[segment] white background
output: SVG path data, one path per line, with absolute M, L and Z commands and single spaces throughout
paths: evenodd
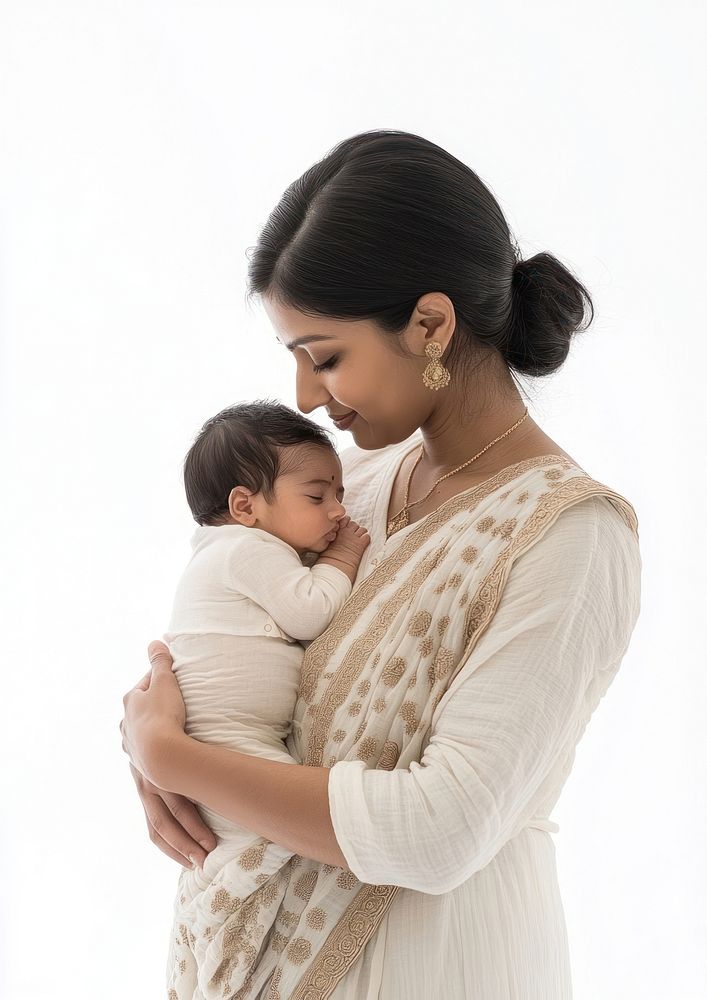
M 146 644 L 162 633 L 193 528 L 181 484 L 181 461 L 202 421 L 230 402 L 269 395 L 294 406 L 294 361 L 276 341 L 262 308 L 244 305 L 246 252 L 286 186 L 339 140 L 370 128 L 402 128 L 430 138 L 470 165 L 495 192 L 526 257 L 546 248 L 574 269 L 595 296 L 597 320 L 575 344 L 564 368 L 549 380 L 526 380 L 531 416 L 594 476 L 630 498 L 639 516 L 644 573 L 641 616 L 620 672 L 586 731 L 557 810 L 555 842 L 571 947 L 576 1000 L 693 1000 L 707 996 L 705 745 L 704 562 L 705 362 L 705 6 L 699 3 L 380 3 L 52 2 L 16 0 L 0 6 L 2 241 L 0 390 L 2 446 L 2 803 L 0 996 L 9 1000 L 150 1000 L 164 995 L 163 973 L 178 866 L 152 846 L 119 739 L 123 695 L 147 671 Z

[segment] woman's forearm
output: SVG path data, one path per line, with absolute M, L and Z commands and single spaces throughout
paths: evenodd
M 155 754 L 149 780 L 164 790 L 184 795 L 248 830 L 304 857 L 348 869 L 347 862 L 339 847 L 331 821 L 328 797 L 329 769 L 280 762 L 244 754 L 219 746 L 200 742 L 184 734 L 169 737 Z

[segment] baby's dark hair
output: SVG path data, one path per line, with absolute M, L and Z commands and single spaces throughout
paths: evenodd
M 241 485 L 256 493 L 261 493 L 269 504 L 275 495 L 275 481 L 279 475 L 295 471 L 302 459 L 290 453 L 284 462 L 281 448 L 303 444 L 336 451 L 327 430 L 278 401 L 264 399 L 236 404 L 223 409 L 204 424 L 186 456 L 184 463 L 184 481 L 187 500 L 195 520 L 201 525 L 216 525 L 227 523 L 229 495 L 234 486 Z

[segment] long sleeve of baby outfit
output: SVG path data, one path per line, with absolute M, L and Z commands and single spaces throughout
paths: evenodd
M 331 767 L 328 790 L 331 816 L 337 840 L 353 874 L 364 883 L 398 885 L 434 895 L 450 891 L 485 866 L 544 804 L 556 773 L 564 781 L 563 767 L 620 664 L 639 613 L 641 560 L 637 543 L 620 516 L 605 498 L 591 497 L 563 511 L 540 539 L 514 563 L 493 619 L 446 692 L 433 719 L 431 736 L 419 763 L 391 771 L 367 768 L 363 761 L 339 761 Z
M 232 550 L 230 568 L 235 589 L 261 606 L 288 635 L 297 640 L 310 640 L 316 638 L 329 624 L 351 593 L 352 583 L 342 570 L 327 564 L 305 567 L 294 549 L 284 541 L 259 529 L 252 528 Z M 252 533 L 257 531 L 257 538 Z

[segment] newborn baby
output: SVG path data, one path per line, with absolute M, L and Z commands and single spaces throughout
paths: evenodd
M 186 733 L 202 742 L 217 743 L 237 751 L 295 764 L 283 743 L 290 730 L 305 642 L 313 640 L 325 630 L 349 596 L 363 554 L 370 541 L 369 533 L 345 515 L 341 463 L 323 428 L 277 402 L 260 401 L 229 407 L 206 422 L 184 461 L 184 478 L 188 503 L 199 526 L 192 537 L 192 555 L 177 586 L 169 629 L 164 637 L 174 661 L 173 667 L 186 705 Z M 202 816 L 218 839 L 217 847 L 207 856 L 203 870 L 185 868 L 180 875 L 167 971 L 170 1000 L 194 1000 L 219 995 L 217 970 L 209 963 L 230 912 L 214 910 L 214 899 L 244 899 L 258 887 L 244 860 L 257 855 L 258 871 L 276 872 L 292 854 L 198 804 Z

